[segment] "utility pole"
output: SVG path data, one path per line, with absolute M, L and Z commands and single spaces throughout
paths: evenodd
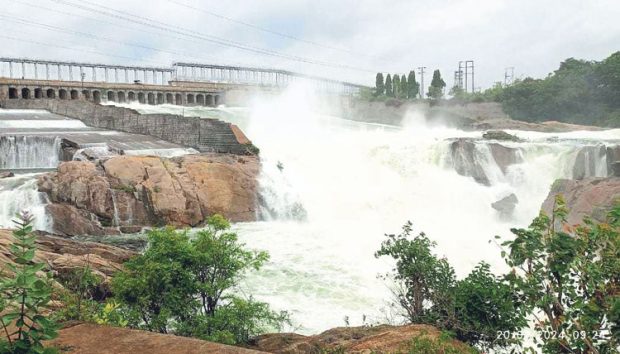
M 424 99 L 424 75 L 426 67 L 418 67 L 418 72 L 421 79 L 420 90 L 420 95 L 421 99 Z
M 511 85 L 514 81 L 514 67 L 508 67 L 505 69 L 504 84 L 506 86 Z

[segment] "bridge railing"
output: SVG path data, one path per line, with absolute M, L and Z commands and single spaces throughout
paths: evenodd
M 233 66 L 227 66 L 207 64 L 175 62 L 172 66 L 176 79 L 183 81 L 208 82 L 215 82 L 230 83 L 262 86 L 285 87 L 293 83 L 301 83 L 306 84 L 320 91 L 337 94 L 357 94 L 364 86 L 346 82 L 334 80 L 282 70 L 261 68 Z
M 323 92 L 338 94 L 357 94 L 364 86 L 346 82 L 334 80 L 282 70 L 259 68 L 175 62 L 171 68 L 113 65 L 76 62 L 40 60 L 24 58 L 12 58 L 0 57 L 0 77 L 16 79 L 99 82 L 112 83 L 132 83 L 139 81 L 145 84 L 168 85 L 170 81 L 186 81 L 252 85 L 256 86 L 285 87 L 293 83 L 303 83 Z
M 95 82 L 118 83 L 133 83 L 137 81 L 148 84 L 165 85 L 172 79 L 173 70 L 169 68 L 113 65 L 74 62 L 38 60 L 23 58 L 0 58 L 0 77 L 19 79 L 50 80 L 61 81 L 78 81 Z

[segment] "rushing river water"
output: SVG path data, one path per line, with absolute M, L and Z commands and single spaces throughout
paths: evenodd
M 425 231 L 437 244 L 437 253 L 448 258 L 459 276 L 464 276 L 481 260 L 487 261 L 498 271 L 505 269 L 497 246 L 488 242 L 495 235 L 509 236 L 509 227 L 527 225 L 536 215 L 555 178 L 571 177 L 577 153 L 583 147 L 619 143 L 620 130 L 553 134 L 512 131 L 525 141 L 505 144 L 518 149 L 523 162 L 512 166 L 504 174 L 494 162 L 485 144 L 476 145 L 476 155 L 490 181 L 490 186 L 481 185 L 471 178 L 457 174 L 452 166 L 447 139 L 459 137 L 479 138 L 483 132 L 468 132 L 439 127 L 427 127 L 422 119 L 411 113 L 404 128 L 356 122 L 312 113 L 317 102 L 302 91 L 290 91 L 275 99 L 258 102 L 250 108 L 191 108 L 166 105 L 158 106 L 126 105 L 143 112 L 160 112 L 217 117 L 238 124 L 261 151 L 262 171 L 260 178 L 262 221 L 236 224 L 235 229 L 249 247 L 268 251 L 272 259 L 261 271 L 250 274 L 240 290 L 268 303 L 277 309 L 290 311 L 299 332 L 314 333 L 345 324 L 345 316 L 351 325 L 377 321 L 385 322 L 391 316 L 385 305 L 391 298 L 388 284 L 376 276 L 390 270 L 388 259 L 376 259 L 374 255 L 386 233 L 397 233 L 407 220 L 412 220 L 416 231 Z M 490 204 L 512 193 L 518 197 L 519 202 L 511 219 L 502 219 Z M 606 160 L 595 154 L 588 157 L 587 175 L 606 175 Z M 8 195 L 6 182 L 2 182 L 0 197 Z
M 238 124 L 261 150 L 262 172 L 260 179 L 262 197 L 265 203 L 262 215 L 263 221 L 235 225 L 244 243 L 253 248 L 267 250 L 271 256 L 271 262 L 259 272 L 251 275 L 244 285 L 245 292 L 270 303 L 276 308 L 290 311 L 301 332 L 314 333 L 345 324 L 345 316 L 353 326 L 368 321 L 384 321 L 391 316 L 386 304 L 392 297 L 386 282 L 376 276 L 390 270 L 390 261 L 373 257 L 386 233 L 396 233 L 407 220 L 412 220 L 416 231 L 425 231 L 437 244 L 437 253 L 448 258 L 460 277 L 466 275 L 478 261 L 485 260 L 499 271 L 505 269 L 498 247 L 489 241 L 496 235 L 510 236 L 509 227 L 527 225 L 537 214 L 554 180 L 563 177 L 570 178 L 578 151 L 585 146 L 598 147 L 602 142 L 618 143 L 620 131 L 553 133 L 512 132 L 526 141 L 521 143 L 502 143 L 519 149 L 523 163 L 511 166 L 504 175 L 490 156 L 485 144 L 477 146 L 477 156 L 491 182 L 490 186 L 479 185 L 472 178 L 458 175 L 451 166 L 448 139 L 458 137 L 481 137 L 482 132 L 468 132 L 438 127 L 430 128 L 414 113 L 407 118 L 409 123 L 403 128 L 355 122 L 313 113 L 314 101 L 301 91 L 290 91 L 278 98 L 255 104 L 251 109 L 218 108 L 185 108 L 174 106 L 131 106 L 139 110 L 219 117 Z M 501 219 L 490 204 L 511 193 L 518 197 L 519 202 L 511 220 Z M 606 159 L 595 156 L 589 164 L 588 175 L 606 175 Z

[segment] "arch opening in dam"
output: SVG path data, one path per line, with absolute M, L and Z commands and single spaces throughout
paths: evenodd
M 187 104 L 194 104 L 194 95 L 192 94 L 187 94 L 186 99 Z
M 76 100 L 79 99 L 79 92 L 76 90 L 71 90 L 70 93 L 70 97 L 72 100 Z
M 130 102 L 136 101 L 136 96 L 135 92 L 131 91 L 129 91 L 127 95 L 127 100 Z
M 46 90 L 46 98 L 50 99 L 54 99 L 56 96 L 56 91 L 50 88 Z
M 22 88 L 21 93 L 21 98 L 24 99 L 30 99 L 30 89 L 26 88 Z
M 138 95 L 138 102 L 142 104 L 143 104 L 147 101 L 145 101 L 145 96 L 143 92 L 139 92 Z
M 93 102 L 98 103 L 102 102 L 101 101 L 101 95 L 100 91 L 96 91 L 98 90 L 94 91 L 93 92 Z
M 182 95 L 178 93 L 175 96 L 175 104 L 177 105 L 181 105 L 183 104 L 182 99 Z
M 67 90 L 63 89 L 60 89 L 58 94 L 59 98 L 64 100 L 68 99 L 68 95 Z
M 39 99 L 43 98 L 43 90 L 40 88 L 35 88 L 34 93 L 34 97 L 35 99 Z
M 8 95 L 9 95 L 9 99 L 15 99 L 19 98 L 18 96 L 18 92 L 17 88 L 9 88 Z
M 169 104 L 173 104 L 174 102 L 173 94 L 171 93 L 167 93 L 166 96 L 166 101 L 165 103 Z
M 124 103 L 126 102 L 125 93 L 124 91 L 119 91 L 117 94 L 117 99 L 119 103 Z

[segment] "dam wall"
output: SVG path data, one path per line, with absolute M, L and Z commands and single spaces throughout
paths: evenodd
M 252 148 L 251 143 L 237 127 L 229 123 L 215 119 L 166 114 L 141 114 L 132 109 L 120 107 L 95 104 L 87 101 L 79 100 L 62 100 L 54 99 L 26 100 L 5 99 L 0 101 L 0 107 L 8 109 L 40 109 L 71 118 L 78 119 L 88 126 L 98 128 L 152 136 L 173 143 L 196 149 L 201 152 L 209 152 L 228 153 L 244 155 L 252 154 Z

